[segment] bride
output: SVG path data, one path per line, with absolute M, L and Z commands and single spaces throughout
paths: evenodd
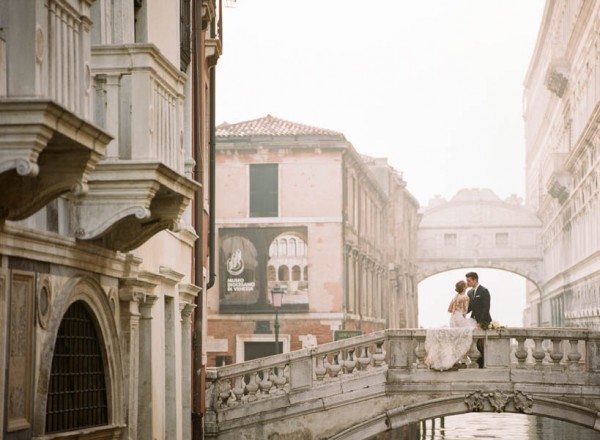
M 466 292 L 466 282 L 460 279 L 455 286 L 455 294 L 448 307 L 448 312 L 451 313 L 449 327 L 436 328 L 427 330 L 425 345 L 425 349 L 427 353 L 425 361 L 431 369 L 443 371 L 453 368 L 459 362 L 467 365 L 471 362 L 467 355 L 472 341 L 472 331 L 476 326 L 476 320 L 466 316 L 468 310 L 469 298 Z

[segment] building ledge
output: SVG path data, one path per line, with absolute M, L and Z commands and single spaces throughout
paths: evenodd
M 106 161 L 99 163 L 89 180 L 89 193 L 75 201 L 76 238 L 97 244 L 108 249 L 126 252 L 140 246 L 158 232 L 167 229 L 175 231 L 179 229 L 179 222 L 181 215 L 192 199 L 200 185 L 159 162 L 137 161 Z
M 222 47 L 221 40 L 217 38 L 211 38 L 205 40 L 205 54 L 207 62 L 209 68 L 215 66 L 218 60 L 222 53 Z
M 86 192 L 88 179 L 96 164 L 105 153 L 107 144 L 113 139 L 99 128 L 80 118 L 51 100 L 35 99 L 0 99 L 0 188 L 10 188 L 10 190 L 0 192 L 0 220 L 22 220 L 33 214 L 57 197 L 69 191 L 82 194 Z

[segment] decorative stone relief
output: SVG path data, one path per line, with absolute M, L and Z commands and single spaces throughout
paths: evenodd
M 494 409 L 494 411 L 499 413 L 504 412 L 506 405 L 508 401 L 508 396 L 501 391 L 497 390 L 496 392 L 490 393 L 486 395 L 491 405 Z
M 477 391 L 470 393 L 466 396 L 464 401 L 468 405 L 469 411 L 475 412 L 479 412 L 483 411 L 484 405 L 483 407 L 484 401 L 484 395 L 479 389 Z
M 480 412 L 484 410 L 484 405 L 486 397 L 495 412 L 501 413 L 505 411 L 506 406 L 511 398 L 514 400 L 514 406 L 516 410 L 526 414 L 532 414 L 532 409 L 533 399 L 531 395 L 526 394 L 520 391 L 517 391 L 513 394 L 506 394 L 500 390 L 490 393 L 483 393 L 480 389 L 466 395 L 464 400 L 470 411 L 475 412 Z
M 18 271 L 13 271 L 11 277 L 10 308 L 9 344 L 8 375 L 7 430 L 10 432 L 27 429 L 31 426 L 31 392 L 33 372 L 33 361 L 34 297 L 34 273 Z
M 53 290 L 50 277 L 47 275 L 42 275 L 40 278 L 37 291 L 36 306 L 37 304 L 37 318 L 40 325 L 45 330 L 51 313 L 52 299 Z
M 551 62 L 546 73 L 545 82 L 546 88 L 560 98 L 562 97 L 566 88 L 568 81 L 568 74 L 569 66 L 567 61 L 558 59 Z
M 531 395 L 526 394 L 521 391 L 517 390 L 513 397 L 515 409 L 523 413 L 527 414 L 531 414 L 532 412 L 533 399 Z

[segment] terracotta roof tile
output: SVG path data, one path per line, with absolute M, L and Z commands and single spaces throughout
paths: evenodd
M 326 129 L 314 127 L 277 118 L 270 115 L 257 119 L 231 124 L 225 122 L 216 127 L 216 137 L 250 137 L 254 136 L 258 137 L 263 136 L 320 136 L 333 137 L 346 140 L 342 133 Z

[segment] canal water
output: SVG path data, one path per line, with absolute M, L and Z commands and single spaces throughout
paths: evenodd
M 600 440 L 600 432 L 566 422 L 547 418 L 515 414 L 475 413 L 470 413 L 440 419 L 428 420 L 420 425 L 420 434 L 409 440 L 463 440 L 467 439 L 484 440 L 490 439 L 499 440 Z

